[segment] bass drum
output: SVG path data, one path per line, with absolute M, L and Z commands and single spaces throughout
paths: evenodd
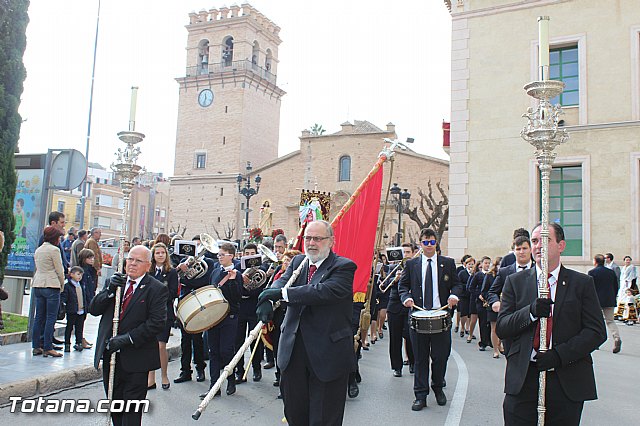
M 220 323 L 228 314 L 230 307 L 219 288 L 212 286 L 203 286 L 181 299 L 177 306 L 177 316 L 186 332 L 192 334 L 203 332 Z
M 410 314 L 410 325 L 413 330 L 420 334 L 435 334 L 450 330 L 452 323 L 451 316 L 448 311 L 433 310 L 429 311 L 416 311 Z

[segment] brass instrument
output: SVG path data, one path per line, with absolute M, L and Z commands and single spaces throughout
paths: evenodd
M 197 279 L 205 276 L 208 271 L 208 265 L 204 259 L 203 259 L 207 251 L 211 252 L 213 254 L 218 253 L 219 249 L 217 241 L 212 237 L 205 233 L 201 233 L 200 238 L 202 248 L 196 256 L 189 256 L 184 263 L 188 266 L 186 271 L 178 270 L 178 277 L 181 279 Z
M 257 289 L 261 287 L 266 283 L 269 276 L 267 272 L 263 271 L 259 266 L 247 268 L 243 273 L 243 278 L 247 277 L 249 282 L 245 283 L 243 279 L 243 286 L 247 291 L 251 291 Z M 270 261 L 275 263 L 278 262 L 277 256 L 267 247 L 261 244 L 257 245 L 259 254 L 260 254 L 268 258 Z
M 396 266 L 392 271 L 390 271 L 386 278 L 379 284 L 379 289 L 382 293 L 386 293 L 389 289 L 399 281 L 400 276 L 399 272 L 403 271 L 405 264 L 407 260 L 414 259 L 421 255 L 423 251 L 421 247 L 416 254 L 410 258 L 403 258 Z M 393 279 L 385 288 L 384 284 L 388 281 L 391 276 Z

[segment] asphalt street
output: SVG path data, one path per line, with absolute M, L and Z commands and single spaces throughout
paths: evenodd
M 400 422 L 427 422 L 432 425 L 496 425 L 502 423 L 504 357 L 493 359 L 490 351 L 479 352 L 475 342 L 468 344 L 458 336 L 453 337 L 453 352 L 448 365 L 446 394 L 449 400 L 446 406 L 440 408 L 430 394 L 427 408 L 420 412 L 411 412 L 410 407 L 413 399 L 412 378 L 406 367 L 402 378 L 392 377 L 389 364 L 387 339 L 380 340 L 367 351 L 360 363 L 363 380 L 358 398 L 347 400 L 344 425 L 396 424 Z M 143 424 L 173 424 L 280 425 L 283 417 L 281 401 L 276 399 L 278 389 L 272 386 L 273 370 L 263 370 L 263 381 L 256 383 L 250 381 L 239 386 L 236 395 L 214 398 L 198 422 L 190 418 L 200 402 L 198 395 L 208 389 L 208 382 L 173 384 L 167 392 L 160 389 L 149 391 L 148 396 L 151 402 L 151 411 L 143 417 Z M 622 352 L 615 355 L 611 352 L 612 344 L 610 339 L 594 355 L 594 363 L 597 379 L 599 399 L 585 404 L 582 425 L 594 425 L 630 423 L 637 419 L 640 377 L 640 325 L 631 327 L 619 325 L 623 341 Z M 52 426 L 87 425 L 104 425 L 106 416 L 102 414 L 39 414 L 11 413 L 8 406 L 0 409 L 0 425 L 20 425 L 45 424 Z M 70 399 L 88 398 L 95 402 L 104 396 L 101 382 L 59 392 L 46 398 Z M 179 372 L 179 361 L 171 361 L 169 378 L 176 378 Z

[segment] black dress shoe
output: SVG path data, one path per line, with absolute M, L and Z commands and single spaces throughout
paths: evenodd
M 199 398 L 202 400 L 204 400 L 208 393 L 208 392 L 205 393 L 201 394 L 200 393 Z M 214 396 L 221 396 L 221 392 L 219 389 Z
M 241 372 L 236 373 L 235 378 L 235 383 L 237 384 L 241 384 L 247 382 L 247 378 L 243 378 L 244 374 L 244 370 L 243 372 L 239 373 Z
M 227 383 L 226 394 L 229 395 L 233 395 L 236 391 L 236 386 L 235 379 L 228 379 Z
M 282 394 L 280 392 L 277 397 L 277 399 L 278 399 L 282 400 L 283 398 Z
M 53 344 L 52 346 L 53 350 L 61 350 L 63 347 L 59 345 Z
M 484 346 L 480 346 L 479 349 L 479 351 L 486 351 L 486 347 Z
M 201 382 L 205 381 L 205 374 L 203 370 L 198 370 L 196 376 L 196 380 L 197 382 Z
M 157 388 L 157 387 L 156 383 L 153 384 L 148 386 L 147 389 L 149 390 L 153 390 Z
M 63 341 L 58 339 L 55 337 L 52 338 L 52 342 L 53 344 L 62 345 L 64 342 Z
M 396 377 L 402 377 L 402 370 L 400 369 L 398 369 L 393 371 L 393 376 Z
M 180 375 L 178 378 L 174 379 L 174 383 L 181 383 L 193 380 L 191 374 L 180 374 Z
M 426 399 L 415 399 L 411 407 L 411 410 L 414 411 L 419 411 L 426 407 L 427 406 Z
M 253 377 L 253 381 L 255 382 L 259 382 L 262 378 L 262 376 L 261 369 L 256 369 L 258 370 L 254 370 Z
M 434 392 L 436 399 L 438 405 L 442 406 L 446 405 L 447 401 L 446 395 L 444 393 L 441 388 L 436 388 L 435 387 Z
M 162 389 L 164 390 L 168 390 L 170 387 L 170 383 L 162 383 Z
M 280 382 L 279 379 L 275 379 L 277 380 L 274 380 L 273 385 L 274 387 L 278 387 L 280 386 Z
M 414 374 L 414 370 L 415 368 L 414 364 L 410 364 L 409 366 L 409 370 L 410 374 Z
M 268 362 L 262 367 L 265 369 L 271 369 L 275 367 L 275 363 L 273 362 Z
M 348 393 L 349 398 L 356 398 L 359 394 L 359 389 L 358 384 L 354 381 L 350 383 L 349 382 Z

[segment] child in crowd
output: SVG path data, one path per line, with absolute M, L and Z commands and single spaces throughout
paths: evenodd
M 70 352 L 71 333 L 75 328 L 75 333 L 76 343 L 73 348 L 77 351 L 81 351 L 84 349 L 83 344 L 83 332 L 86 315 L 86 310 L 88 306 L 87 292 L 83 289 L 82 281 L 84 273 L 83 269 L 78 266 L 73 266 L 70 271 L 69 276 L 65 283 L 61 298 L 66 307 L 67 324 L 65 332 L 65 341 L 64 352 Z
M 638 320 L 636 302 L 636 300 L 630 288 L 627 288 L 624 296 L 620 299 L 620 303 L 624 304 L 624 309 L 622 319 L 626 324 L 631 326 L 635 324 Z
M 95 296 L 98 283 L 98 276 L 94 267 L 93 267 L 95 259 L 95 253 L 90 249 L 82 249 L 78 254 L 78 264 L 83 269 L 83 273 L 81 285 L 86 294 L 87 307 Z M 82 345 L 84 349 L 90 349 L 93 345 L 84 339 L 83 338 Z

